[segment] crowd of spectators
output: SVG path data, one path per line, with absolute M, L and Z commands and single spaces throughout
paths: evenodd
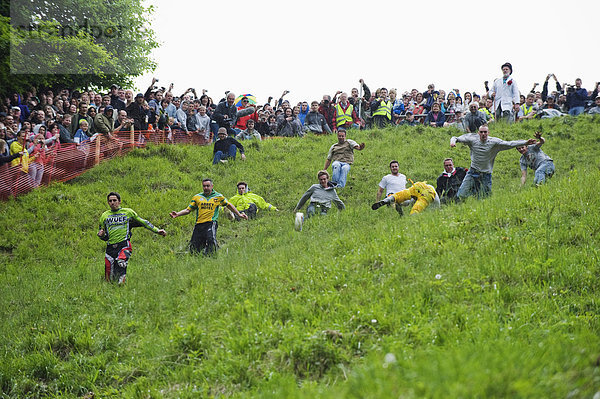
M 494 121 L 494 95 L 485 82 L 480 93 L 453 89 L 447 92 L 430 84 L 424 92 L 416 89 L 401 92 L 396 89 L 377 88 L 373 92 L 361 78 L 358 87 L 350 89 L 350 94 L 340 91 L 331 96 L 325 93 L 320 101 L 301 101 L 293 105 L 285 97 L 290 92 L 284 91 L 279 99 L 275 100 L 271 97 L 264 103 L 258 103 L 252 95 L 236 97 L 233 92 L 225 92 L 224 97 L 215 102 L 204 90 L 200 96 L 193 87 L 178 95 L 174 94 L 172 83 L 168 88 L 156 86 L 158 80 L 154 79 L 144 94 L 113 85 L 108 93 L 99 93 L 93 90 L 48 89 L 40 93 L 33 89 L 24 93 L 14 93 L 4 98 L 0 106 L 0 153 L 2 164 L 9 162 L 20 164 L 25 156 L 41 165 L 45 151 L 58 143 L 79 145 L 99 138 L 106 141 L 117 140 L 114 132 L 129 131 L 163 130 L 170 139 L 177 132 L 190 136 L 198 135 L 209 141 L 216 140 L 218 128 L 225 128 L 229 136 L 234 136 L 239 140 L 257 140 L 272 136 L 303 136 L 308 133 L 321 134 L 335 133 L 339 129 L 365 129 L 398 125 L 412 126 L 422 124 L 435 127 L 453 126 L 464 132 L 476 132 L 482 124 Z M 555 74 L 548 74 L 540 91 L 537 83 L 526 93 L 521 93 L 517 111 L 515 106 L 511 123 L 534 118 L 547 118 L 568 114 L 576 116 L 582 113 L 600 113 L 600 100 L 597 82 L 592 90 L 586 90 L 578 78 L 574 84 L 560 84 Z M 41 166 L 34 166 L 28 171 L 39 185 Z

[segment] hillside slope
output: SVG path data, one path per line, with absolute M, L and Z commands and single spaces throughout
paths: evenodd
M 2 204 L 0 219 L 0 316 L 0 390 L 6 397 L 81 396 L 93 391 L 97 397 L 209 397 L 221 395 L 248 397 L 590 397 L 600 390 L 598 363 L 600 338 L 598 297 L 600 208 L 598 197 L 600 174 L 600 120 L 584 117 L 491 127 L 491 135 L 508 140 L 531 137 L 540 128 L 547 140 L 544 151 L 554 158 L 558 171 L 548 185 L 536 189 L 530 184 L 520 189 L 517 150 L 500 152 L 495 165 L 492 196 L 401 219 L 390 209 L 371 210 L 378 184 L 392 158 L 400 161 L 400 171 L 412 179 L 435 182 L 445 157 L 452 156 L 458 166 L 469 166 L 468 147 L 449 148 L 448 142 L 456 131 L 417 127 L 351 133 L 349 137 L 368 146 L 356 153 L 347 188 L 338 191 L 348 210 L 306 221 L 303 232 L 294 232 L 292 210 L 302 193 L 314 182 L 334 136 L 268 140 L 247 149 L 248 161 L 211 166 L 211 148 L 154 146 L 105 163 L 69 183 L 53 185 Z M 218 235 L 221 247 L 215 258 L 189 256 L 186 248 L 194 223 L 192 215 L 172 220 L 167 212 L 183 209 L 198 191 L 203 177 L 213 177 L 216 190 L 229 197 L 235 194 L 235 182 L 242 180 L 282 211 L 262 213 L 257 220 L 237 223 L 221 218 Z M 106 193 L 120 191 L 125 205 L 169 233 L 164 239 L 143 229 L 136 229 L 126 286 L 103 283 L 103 243 L 96 236 L 98 218 L 106 208 Z

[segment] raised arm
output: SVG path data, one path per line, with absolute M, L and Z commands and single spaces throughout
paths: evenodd
M 534 139 L 530 139 L 528 140 L 521 140 L 507 141 L 499 140 L 495 145 L 497 149 L 501 151 L 510 149 L 515 148 L 520 146 L 536 144 L 538 142 Z
M 542 146 L 545 142 L 545 139 L 541 136 L 541 132 L 536 132 L 534 136 L 538 140 L 537 143 L 535 143 L 538 148 Z
M 479 140 L 479 136 L 475 133 L 467 133 L 457 137 L 451 137 L 450 142 L 450 146 L 455 148 L 456 144 L 456 143 L 460 143 L 465 144 L 469 146 L 473 143 L 474 140 Z
M 363 79 L 360 79 L 359 82 L 362 86 L 364 92 L 363 95 L 363 100 L 364 98 L 367 102 L 369 100 L 371 96 L 371 92 L 369 88 L 366 84 Z

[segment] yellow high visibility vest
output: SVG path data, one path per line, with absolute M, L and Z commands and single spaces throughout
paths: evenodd
M 336 113 L 336 126 L 340 126 L 344 125 L 349 122 L 353 122 L 352 114 L 353 110 L 353 105 L 349 104 L 345 112 L 339 103 L 335 105 Z
M 533 103 L 528 109 L 525 103 L 520 106 L 520 107 L 523 113 L 523 116 L 527 116 L 529 113 L 533 111 Z
M 493 113 L 486 108 L 485 107 L 480 109 L 479 110 L 483 112 L 487 115 L 489 121 L 494 119 L 494 117 Z
M 375 116 L 379 115 L 386 116 L 390 121 L 391 119 L 392 104 L 389 100 L 387 101 L 383 101 L 382 99 L 379 106 L 376 111 L 371 115 Z

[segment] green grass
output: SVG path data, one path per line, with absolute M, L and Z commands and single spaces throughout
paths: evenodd
M 400 219 L 392 209 L 369 210 L 390 159 L 398 159 L 401 172 L 411 179 L 435 183 L 445 157 L 452 156 L 458 166 L 469 166 L 468 147 L 449 148 L 449 139 L 457 131 L 416 127 L 350 133 L 349 137 L 368 146 L 356 153 L 347 188 L 338 191 L 348 210 L 308 220 L 302 232 L 293 231 L 293 209 L 301 194 L 314 182 L 334 136 L 268 140 L 247 149 L 248 160 L 213 166 L 210 161 L 212 149 L 188 146 L 153 146 L 107 162 L 68 183 L 52 185 L 2 204 L 0 219 L 0 391 L 3 397 L 80 397 L 92 391 L 97 397 L 168 398 L 228 396 L 282 398 L 553 397 L 591 398 L 600 390 L 599 277 L 600 182 L 600 118 L 581 117 L 491 127 L 491 135 L 509 140 L 530 137 L 541 128 L 547 141 L 543 150 L 555 159 L 557 173 L 547 186 L 532 188 L 532 172 L 527 186 L 521 189 L 517 150 L 501 152 L 496 159 L 492 196 Z M 194 223 L 192 215 L 171 220 L 168 211 L 184 209 L 206 176 L 214 179 L 215 189 L 230 198 L 239 179 L 248 182 L 252 190 L 282 210 L 262 213 L 256 221 L 244 222 L 219 221 L 219 254 L 213 258 L 189 256 L 185 251 Z M 98 217 L 107 208 L 106 193 L 119 190 L 124 204 L 169 233 L 165 238 L 137 228 L 132 239 L 134 250 L 125 287 L 102 282 L 104 245 L 96 236 Z

